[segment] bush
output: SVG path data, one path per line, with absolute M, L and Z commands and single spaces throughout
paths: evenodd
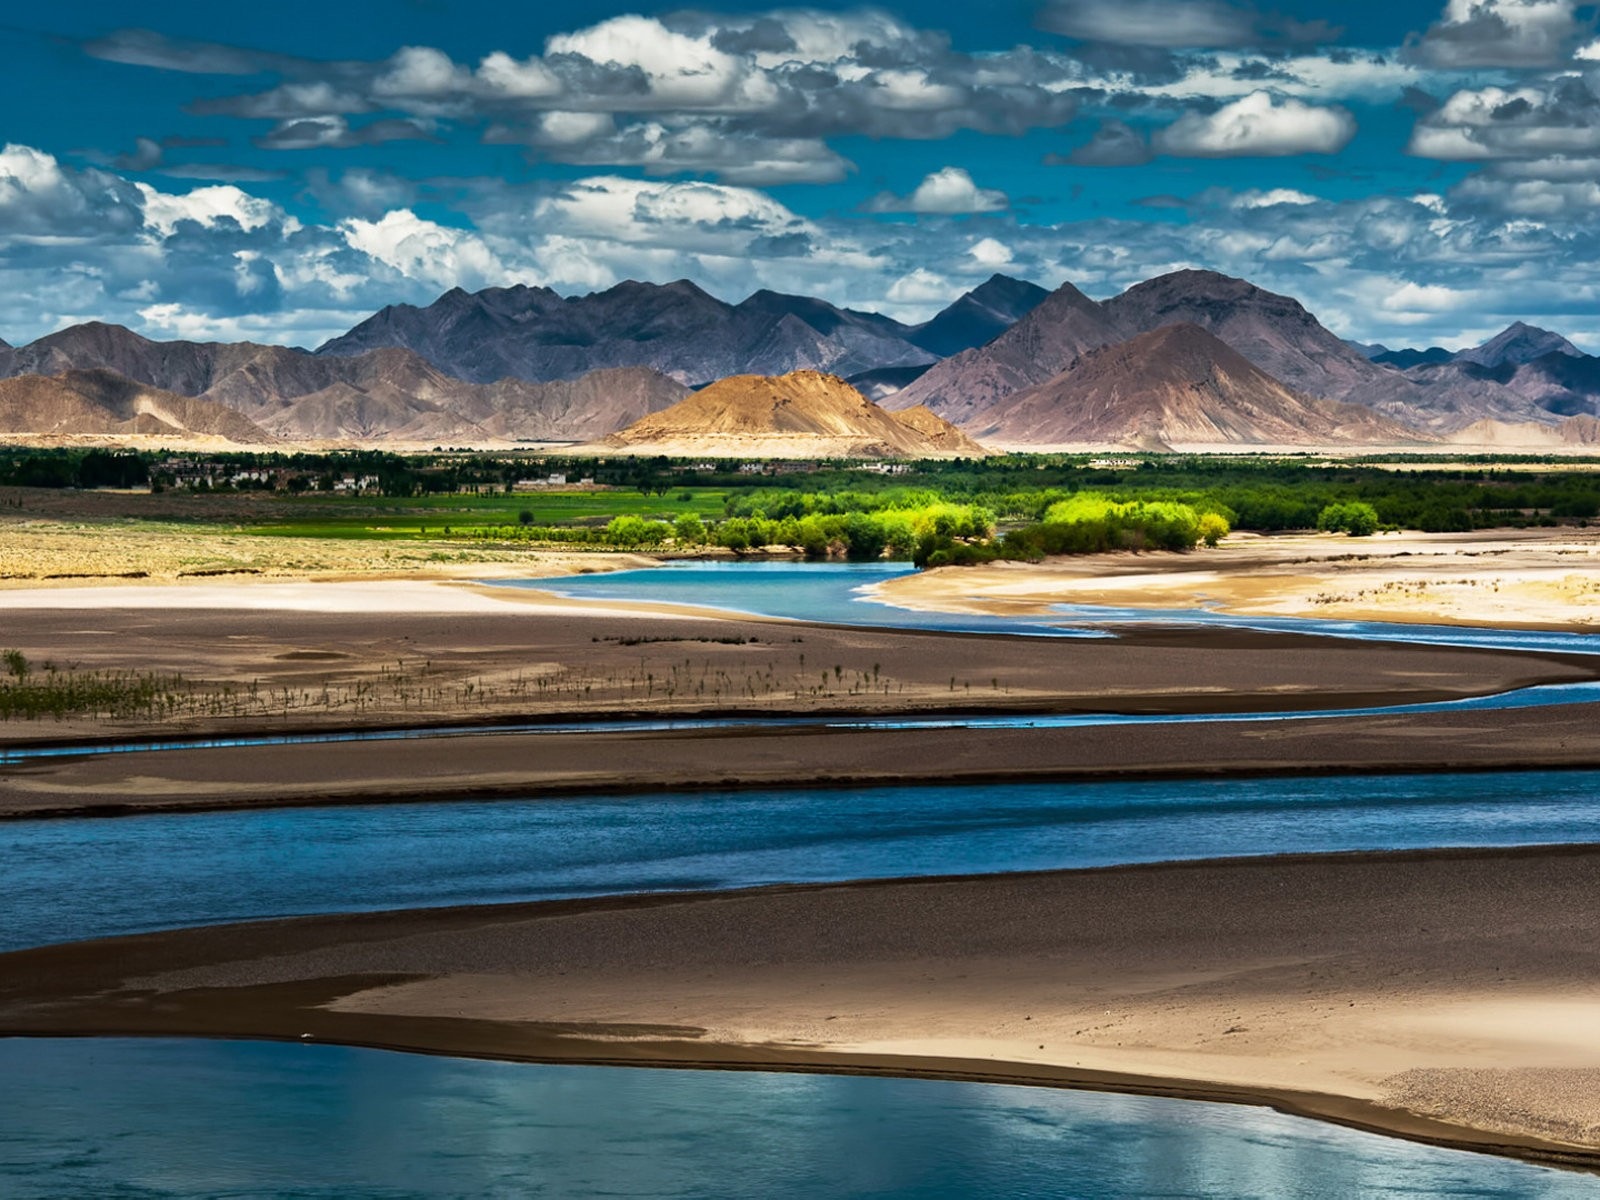
M 1342 532 L 1354 537 L 1371 536 L 1377 532 L 1380 524 L 1378 514 L 1372 506 L 1363 502 L 1352 502 L 1331 504 L 1323 508 L 1317 519 L 1317 529 L 1326 532 Z

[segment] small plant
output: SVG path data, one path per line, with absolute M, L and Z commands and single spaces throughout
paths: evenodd
M 0 658 L 4 663 L 9 674 L 19 681 L 26 680 L 30 672 L 30 665 L 22 652 L 15 649 L 9 649 L 0 654 Z

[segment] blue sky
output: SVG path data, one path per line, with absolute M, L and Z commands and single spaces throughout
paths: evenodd
M 689 278 L 732 301 L 766 286 L 920 320 L 996 270 L 1105 297 L 1140 279 L 1185 265 L 1218 269 L 1297 296 L 1341 335 L 1393 344 L 1474 343 L 1517 318 L 1547 325 L 1600 352 L 1600 43 L 1594 6 L 1551 0 L 1250 5 L 1223 0 L 1028 0 L 893 6 L 719 4 L 715 8 L 597 3 L 463 4 L 441 0 L 273 5 L 69 2 L 15 13 L 0 31 L 9 69 L 0 79 L 0 335 L 16 344 L 87 318 L 119 321 L 151 336 L 316 344 L 388 302 L 426 303 L 445 289 L 525 282 L 585 293 L 627 278 Z

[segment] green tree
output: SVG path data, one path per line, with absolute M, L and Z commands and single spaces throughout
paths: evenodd
M 1326 532 L 1343 532 L 1350 536 L 1357 537 L 1371 536 L 1377 532 L 1380 524 L 1377 512 L 1369 503 L 1356 501 L 1326 505 L 1317 518 L 1317 529 Z
M 681 545 L 699 545 L 705 541 L 706 529 L 703 521 L 696 515 L 691 513 L 678 516 L 674 524 L 674 538 Z

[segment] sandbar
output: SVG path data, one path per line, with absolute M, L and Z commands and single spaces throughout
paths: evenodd
M 302 918 L 47 947 L 0 956 L 0 1034 L 191 1035 L 315 1040 L 507 1059 L 916 1074 L 1143 1092 L 1254 1103 L 1441 1144 L 1600 1168 L 1600 942 L 1600 846 L 1292 856 L 1010 875 L 877 882 Z
M 1006 563 L 935 570 L 885 581 L 872 589 L 882 602 L 922 610 L 995 613 L 1041 613 L 1058 603 L 1173 610 L 1202 609 L 1247 616 L 1297 617 L 1600 632 L 1600 529 L 1561 528 L 1452 534 L 1393 533 L 1363 539 L 1331 534 L 1231 535 L 1218 547 L 1186 553 L 1123 553 L 1054 558 L 1036 564 Z

